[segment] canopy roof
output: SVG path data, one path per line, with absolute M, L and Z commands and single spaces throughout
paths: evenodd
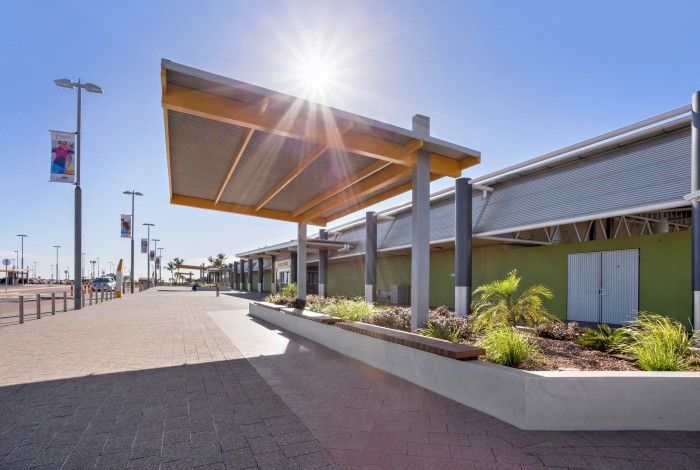
M 290 241 L 270 246 L 267 246 L 253 250 L 237 254 L 236 256 L 243 259 L 252 259 L 257 257 L 261 257 L 275 255 L 281 255 L 298 250 L 298 240 L 290 240 Z M 307 248 L 308 252 L 314 252 L 323 249 L 330 251 L 336 251 L 352 247 L 354 243 L 346 241 L 323 240 L 315 239 L 307 239 Z
M 171 203 L 289 221 L 320 225 L 411 189 L 411 169 L 416 163 L 418 150 L 429 152 L 432 180 L 444 176 L 459 177 L 462 170 L 480 162 L 480 152 L 411 131 L 242 82 L 163 60 L 161 70 L 162 90 Z

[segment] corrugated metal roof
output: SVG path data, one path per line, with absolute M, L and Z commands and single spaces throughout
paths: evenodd
M 402 174 L 416 164 L 418 152 L 429 153 L 431 178 L 461 175 L 461 170 L 480 162 L 479 152 L 435 138 L 298 98 L 163 60 L 161 72 L 166 139 L 170 177 L 171 203 L 283 220 L 323 225 L 352 209 L 358 210 L 409 189 L 410 179 L 396 182 L 397 172 Z M 369 173 L 363 172 L 378 160 L 382 165 Z

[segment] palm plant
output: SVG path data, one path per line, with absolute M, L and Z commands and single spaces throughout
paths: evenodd
M 481 286 L 474 291 L 474 301 L 472 307 L 475 318 L 475 326 L 481 330 L 499 326 L 514 326 L 518 325 L 533 326 L 545 322 L 557 321 L 559 320 L 546 310 L 543 304 L 544 299 L 552 299 L 553 295 L 550 289 L 543 285 L 534 285 L 520 292 L 520 284 L 521 278 L 517 275 L 517 271 L 513 270 L 504 278 Z
M 172 262 L 174 264 L 178 274 L 179 274 L 179 266 L 183 264 L 184 263 L 184 259 L 175 257 Z
M 211 266 L 214 267 L 218 268 L 223 267 L 227 258 L 227 256 L 223 253 L 219 253 L 215 256 L 210 256 L 207 258 Z

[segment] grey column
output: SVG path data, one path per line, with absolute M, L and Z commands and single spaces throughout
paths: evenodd
M 365 233 L 365 301 L 369 303 L 374 302 L 376 297 L 377 261 L 377 218 L 375 212 L 366 212 Z
M 692 240 L 691 249 L 691 255 L 692 265 L 691 269 L 692 277 L 693 305 L 693 325 L 695 330 L 700 329 L 700 198 L 696 197 L 691 202 L 691 214 L 692 212 L 691 233 Z M 700 190 L 700 91 L 693 93 L 692 102 L 692 120 L 691 143 L 691 194 Z
M 229 286 L 231 290 L 235 289 L 234 283 L 235 281 L 233 268 L 234 264 L 233 263 L 229 263 L 229 269 L 228 274 Z
M 430 223 L 429 219 L 430 205 L 430 157 L 427 151 L 419 150 L 417 154 L 417 164 L 412 170 L 412 238 L 411 261 L 411 326 L 412 332 L 422 327 L 427 323 L 429 304 L 429 247 Z M 413 118 L 413 130 L 417 137 L 429 137 L 430 123 L 429 117 L 416 114 Z
M 277 292 L 276 283 L 277 281 L 275 271 L 275 265 L 276 257 L 275 255 L 271 255 L 271 284 L 270 288 L 272 293 L 276 293 Z
M 258 262 L 258 292 L 262 293 L 263 292 L 264 278 L 264 261 L 262 257 L 258 257 L 257 264 Z
M 307 267 L 307 237 L 306 233 L 307 227 L 305 223 L 299 223 L 298 226 L 297 249 L 297 299 L 301 305 L 298 306 L 302 307 L 305 302 L 306 297 L 307 279 L 306 273 Z
M 297 281 L 297 253 L 292 251 L 290 254 L 291 254 L 290 259 L 290 278 L 289 282 L 292 283 L 296 283 Z
M 247 271 L 248 275 L 247 280 L 247 290 L 252 292 L 253 288 L 253 263 L 252 259 L 248 259 L 247 262 Z
M 319 278 L 318 291 L 318 295 L 322 297 L 326 297 L 327 274 L 328 258 L 328 249 L 319 249 L 319 269 L 318 274 Z M 327 240 L 327 233 L 325 229 L 319 229 L 319 240 Z
M 233 265 L 233 269 L 232 278 L 233 278 L 232 285 L 232 289 L 234 290 L 238 290 L 238 262 L 234 261 Z
M 458 178 L 455 182 L 455 312 L 460 315 L 465 316 L 470 313 L 472 278 L 472 188 L 470 178 Z

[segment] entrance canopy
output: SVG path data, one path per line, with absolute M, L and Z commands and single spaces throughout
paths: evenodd
M 322 226 L 328 222 L 411 189 L 411 169 L 417 165 L 419 151 L 429 154 L 431 180 L 445 176 L 459 177 L 462 170 L 480 162 L 480 152 L 411 131 L 280 93 L 164 60 L 161 69 L 162 90 L 171 202 L 176 204 Z
M 276 245 L 268 246 L 237 254 L 236 256 L 242 259 L 254 259 L 260 257 L 266 257 L 287 254 L 298 250 L 298 240 L 290 240 L 292 241 L 281 243 Z M 330 251 L 348 250 L 355 244 L 347 241 L 339 241 L 312 239 L 308 239 L 306 243 L 307 252 L 316 252 L 323 249 Z

